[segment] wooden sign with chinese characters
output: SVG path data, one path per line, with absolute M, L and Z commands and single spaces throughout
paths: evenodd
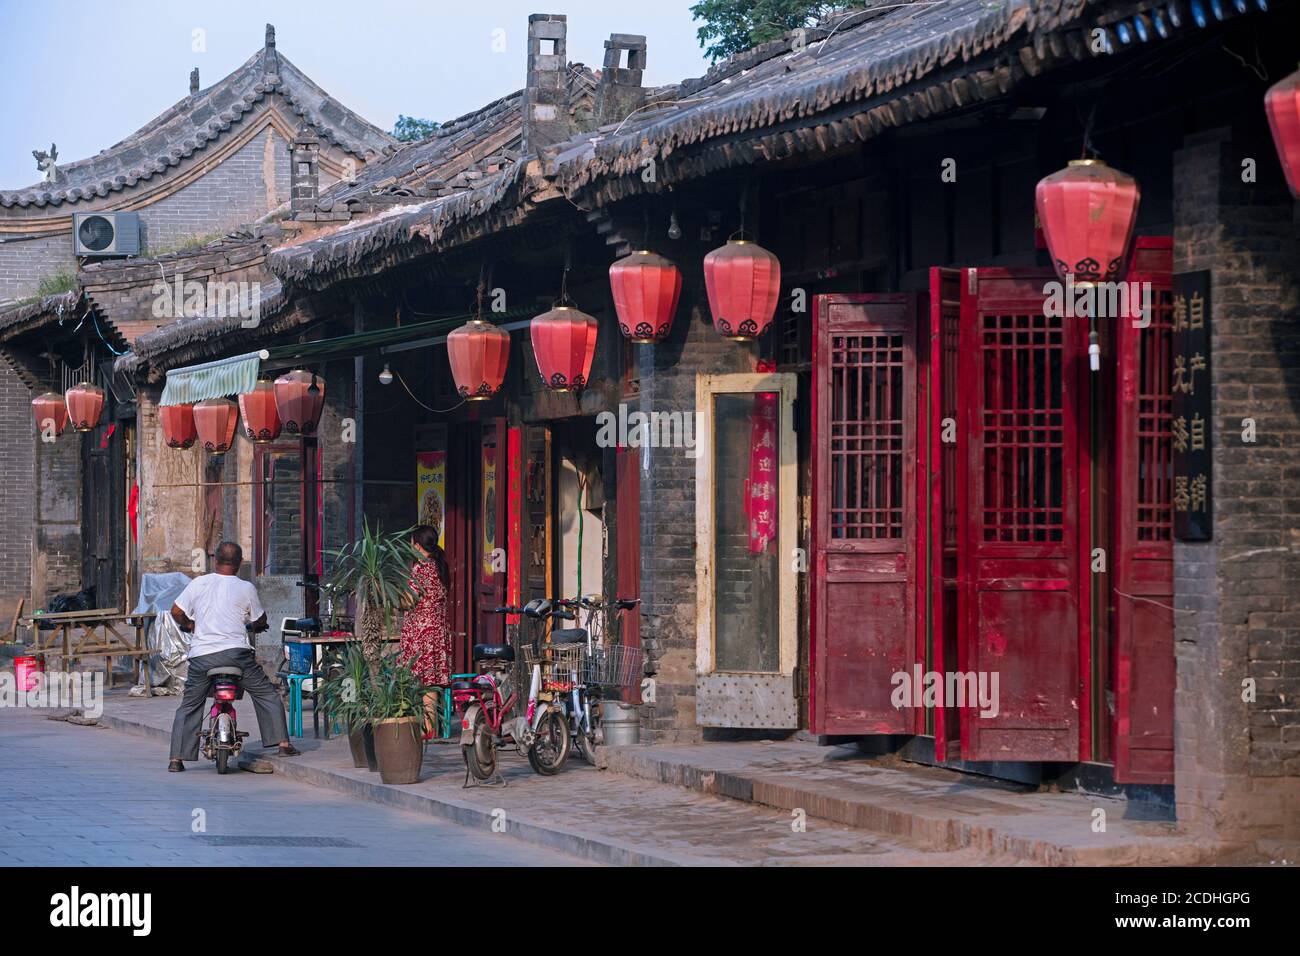
M 1210 272 L 1175 274 L 1173 278 L 1173 318 L 1171 387 L 1172 399 L 1173 497 L 1174 536 L 1182 541 L 1206 541 L 1212 538 L 1212 463 L 1210 349 Z

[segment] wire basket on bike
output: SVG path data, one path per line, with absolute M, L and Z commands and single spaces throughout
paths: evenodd
M 524 667 L 530 676 L 533 666 L 540 665 L 541 671 L 541 691 L 572 691 L 576 679 L 581 672 L 585 646 L 581 644 L 557 644 L 545 643 L 538 647 L 527 643 L 522 646 Z
M 631 688 L 639 686 L 642 666 L 642 648 L 620 645 L 594 646 L 583 658 L 582 679 L 586 685 L 613 688 Z

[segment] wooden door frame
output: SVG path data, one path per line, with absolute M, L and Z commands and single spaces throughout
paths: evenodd
M 700 422 L 695 474 L 696 512 L 696 656 L 697 680 L 715 673 L 714 611 L 713 600 L 714 529 L 713 395 L 777 392 L 779 412 L 779 484 L 778 547 L 791 548 L 797 546 L 797 446 L 793 421 L 793 408 L 798 382 L 794 373 L 737 373 L 733 374 L 701 374 L 696 376 L 696 409 Z M 787 556 L 778 554 L 779 619 L 778 624 L 778 651 L 779 671 L 761 676 L 793 679 L 797 663 L 798 645 L 797 625 L 798 601 L 796 572 Z

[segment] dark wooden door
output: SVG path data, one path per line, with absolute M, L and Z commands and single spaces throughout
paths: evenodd
M 81 440 L 82 478 L 83 549 L 82 588 L 95 587 L 95 606 L 101 608 L 124 608 L 124 544 L 126 533 L 126 513 L 124 429 L 112 414 L 112 407 L 106 410 L 99 426 L 84 435 L 70 432 L 74 441 Z
M 895 674 L 911 674 L 915 658 L 916 510 L 916 297 L 892 295 L 823 295 L 814 299 L 812 632 L 814 680 L 810 709 L 813 731 L 831 735 L 909 733 L 914 727 L 914 710 L 892 706 Z
M 1117 381 L 1112 525 L 1114 546 L 1113 578 L 1115 707 L 1113 745 L 1115 781 L 1126 783 L 1173 784 L 1173 717 L 1175 682 L 1173 591 L 1172 461 L 1174 436 L 1170 378 L 1172 347 L 1172 240 L 1166 236 L 1137 238 L 1127 279 L 1132 289 L 1150 283 L 1150 323 L 1144 329 L 1129 321 L 1118 322 L 1116 347 Z M 1191 440 L 1190 431 L 1181 440 Z
M 1044 270 L 967 269 L 961 293 L 959 423 L 965 490 L 959 499 L 959 630 L 968 694 L 962 712 L 962 756 L 967 760 L 1068 761 L 1078 760 L 1088 701 L 1088 580 L 1079 570 L 1089 517 L 1085 437 L 1088 433 L 1086 394 L 1086 320 L 1044 315 L 1044 285 L 1056 276 Z M 995 707 L 981 708 L 968 691 L 981 680 Z
M 958 369 L 962 270 L 937 267 L 931 270 L 929 300 L 929 346 L 927 357 L 929 416 L 927 550 L 929 570 L 923 581 L 928 596 L 926 622 L 930 653 L 930 670 L 940 674 L 964 669 L 958 638 L 958 523 L 959 455 L 963 445 L 958 425 L 959 393 Z M 942 762 L 960 757 L 960 714 L 951 701 L 944 701 L 933 709 L 933 727 L 936 760 Z

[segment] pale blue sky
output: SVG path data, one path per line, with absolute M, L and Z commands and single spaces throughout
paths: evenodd
M 0 59 L 0 188 L 21 188 L 41 178 L 30 151 L 57 143 L 61 163 L 86 158 L 116 143 L 188 94 L 189 71 L 197 65 L 204 88 L 226 75 L 262 47 L 266 21 L 277 26 L 277 48 L 332 95 L 376 125 L 390 130 L 399 113 L 441 120 L 465 113 L 524 85 L 527 16 L 537 12 L 568 14 L 568 59 L 598 68 L 610 32 L 645 34 L 648 41 L 647 86 L 701 75 L 708 66 L 697 42 L 687 0 L 623 3 L 601 0 L 477 0 L 473 2 L 374 0 L 346 3 L 335 0 L 230 0 L 200 3 L 153 0 L 0 0 L 0 40 L 6 55 Z M 506 50 L 492 52 L 493 30 L 505 30 Z M 206 52 L 194 52 L 192 36 L 197 29 L 205 30 Z

